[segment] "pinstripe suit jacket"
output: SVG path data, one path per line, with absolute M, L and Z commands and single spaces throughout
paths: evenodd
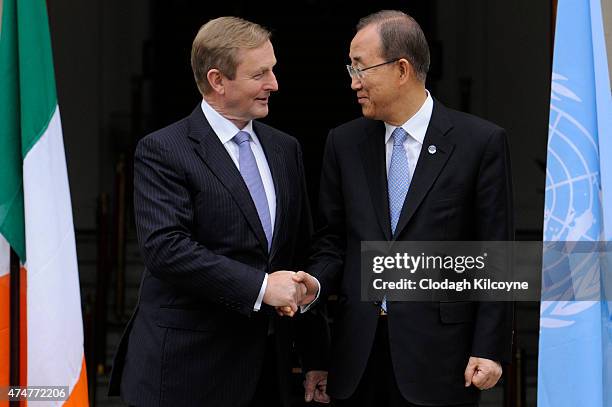
M 141 406 L 246 406 L 254 394 L 263 362 L 265 344 L 271 318 L 276 332 L 280 389 L 284 403 L 289 404 L 291 320 L 277 317 L 271 308 L 264 304 L 258 313 L 253 308 L 266 273 L 283 269 L 294 270 L 303 263 L 302 249 L 308 247 L 311 231 L 311 223 L 300 147 L 295 138 L 261 123 L 254 121 L 254 129 L 263 147 L 273 178 L 277 199 L 277 213 L 270 252 L 256 209 L 240 173 L 210 126 L 198 105 L 190 116 L 142 139 L 138 144 L 135 155 L 134 201 L 138 239 L 146 268 L 142 280 L 138 306 L 125 332 L 115 358 L 109 394 L 119 394 L 129 404 Z

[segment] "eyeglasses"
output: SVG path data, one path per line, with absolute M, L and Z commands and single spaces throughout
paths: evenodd
M 397 58 L 392 60 L 391 60 L 378 64 L 364 68 L 358 68 L 354 67 L 351 65 L 346 65 L 347 70 L 350 77 L 352 78 L 356 78 L 361 79 L 365 77 L 364 72 L 371 69 L 375 68 L 392 63 L 393 63 L 399 60 L 401 58 Z

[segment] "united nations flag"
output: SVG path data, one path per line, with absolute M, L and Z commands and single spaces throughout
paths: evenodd
M 558 0 L 553 65 L 547 158 L 544 233 L 544 242 L 559 242 L 569 250 L 543 252 L 543 293 L 555 291 L 562 300 L 548 301 L 543 295 L 541 308 L 538 385 L 538 407 L 612 406 L 612 327 L 606 287 L 610 280 L 609 245 L 604 242 L 612 240 L 612 169 L 608 163 L 612 156 L 612 104 L 603 28 L 601 4 L 598 0 Z M 593 251 L 582 251 L 580 256 L 572 256 L 572 248 L 587 242 L 595 243 Z M 598 294 L 590 300 L 580 300 L 578 296 L 586 292 Z

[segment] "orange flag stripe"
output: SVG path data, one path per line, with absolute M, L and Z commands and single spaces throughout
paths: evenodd
M 89 405 L 88 394 L 87 379 L 85 357 L 83 356 L 81 371 L 79 378 L 70 395 L 68 400 L 64 404 L 65 407 L 71 407 L 76 406 L 80 407 Z
M 27 386 L 27 358 L 28 354 L 27 339 L 27 270 L 22 266 L 20 269 L 20 346 L 20 377 L 19 381 L 21 386 Z M 26 406 L 28 402 L 20 402 L 21 406 Z
M 7 274 L 0 277 L 0 386 L 9 386 L 10 360 L 10 275 Z M 8 407 L 9 403 L 8 401 L 0 401 L 0 407 Z

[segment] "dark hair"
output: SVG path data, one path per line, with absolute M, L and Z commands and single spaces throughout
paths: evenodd
M 410 16 L 400 11 L 392 10 L 384 10 L 369 15 L 360 19 L 356 27 L 357 31 L 373 24 L 377 26 L 381 41 L 381 56 L 387 60 L 406 58 L 414 68 L 416 76 L 420 81 L 425 82 L 430 63 L 430 57 L 429 48 L 424 34 L 418 23 Z

